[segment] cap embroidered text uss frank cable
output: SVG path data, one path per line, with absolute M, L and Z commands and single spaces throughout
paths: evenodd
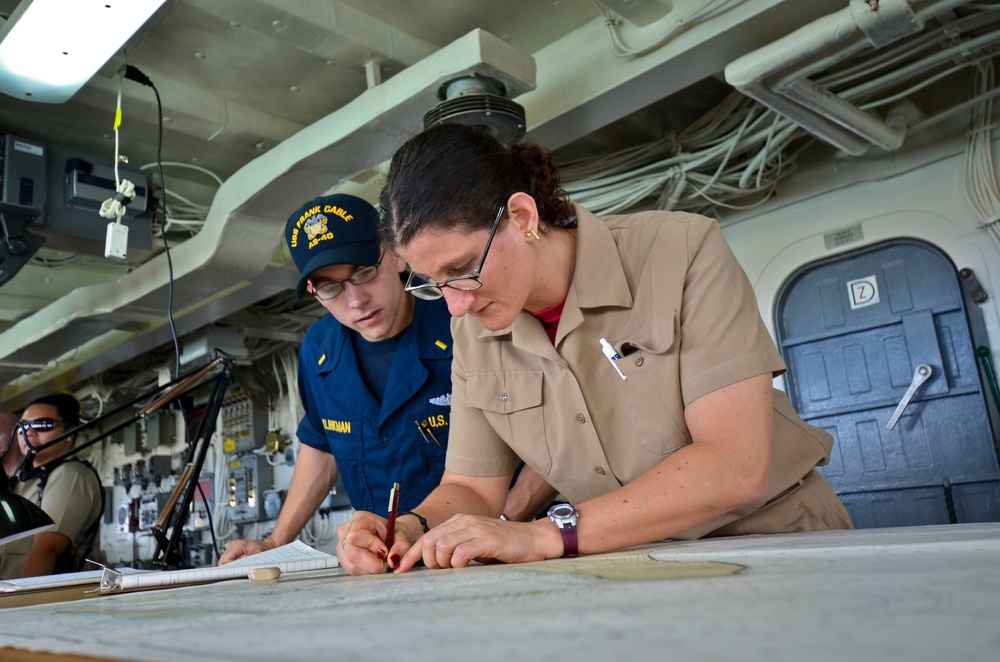
M 309 276 L 317 270 L 331 265 L 346 264 L 361 266 L 372 266 L 378 263 L 380 255 L 380 247 L 377 228 L 378 214 L 375 208 L 365 200 L 349 194 L 336 194 L 318 197 L 300 207 L 287 221 L 285 235 L 290 252 L 301 275 L 295 292 L 299 298 L 303 297 Z

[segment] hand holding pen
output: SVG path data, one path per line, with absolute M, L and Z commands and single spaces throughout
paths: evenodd
M 394 541 L 395 525 L 398 509 L 399 493 L 400 485 L 396 481 L 390 491 L 388 510 L 388 519 L 385 543 L 388 549 L 391 549 Z M 384 563 L 384 569 L 386 573 L 389 570 L 388 559 Z

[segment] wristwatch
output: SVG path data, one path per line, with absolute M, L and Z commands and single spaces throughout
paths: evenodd
M 563 557 L 572 557 L 577 555 L 578 549 L 577 524 L 579 513 L 575 507 L 568 503 L 559 503 L 552 506 L 548 511 L 548 519 L 558 527 L 564 543 L 564 550 Z

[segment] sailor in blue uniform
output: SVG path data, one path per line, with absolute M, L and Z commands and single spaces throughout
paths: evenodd
M 286 242 L 301 275 L 296 295 L 312 294 L 331 315 L 315 323 L 306 334 L 299 353 L 299 391 L 306 413 L 297 431 L 301 446 L 287 497 L 272 533 L 261 541 L 237 540 L 227 545 L 220 564 L 292 542 L 316 511 L 340 475 L 352 506 L 362 511 L 385 511 L 393 482 L 401 483 L 399 508 L 403 512 L 421 501 L 441 481 L 448 438 L 452 355 L 449 312 L 444 301 L 419 300 L 406 293 L 400 275 L 406 271 L 406 263 L 394 254 L 380 250 L 376 209 L 356 196 L 337 194 L 313 199 L 294 213 L 286 224 Z
M 450 319 L 446 306 L 437 306 L 435 301 L 413 300 L 412 322 L 398 335 L 373 343 L 329 317 L 314 324 L 300 348 L 299 387 L 306 414 L 297 431 L 301 443 L 333 454 L 353 508 L 375 512 L 385 511 L 389 490 L 394 482 L 401 482 L 399 508 L 404 511 L 416 506 L 437 486 L 443 471 L 449 426 L 451 348 Z M 381 379 L 367 375 L 371 368 L 383 372 Z M 380 382 L 381 386 L 375 393 L 369 384 Z

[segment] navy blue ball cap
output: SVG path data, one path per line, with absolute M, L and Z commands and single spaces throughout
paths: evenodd
M 318 197 L 305 204 L 290 216 L 286 225 L 285 236 L 290 252 L 301 275 L 295 292 L 300 299 L 304 296 L 308 277 L 317 270 L 331 265 L 344 264 L 363 266 L 377 265 L 380 255 L 380 247 L 377 224 L 379 215 L 373 205 L 361 198 L 346 193 Z

